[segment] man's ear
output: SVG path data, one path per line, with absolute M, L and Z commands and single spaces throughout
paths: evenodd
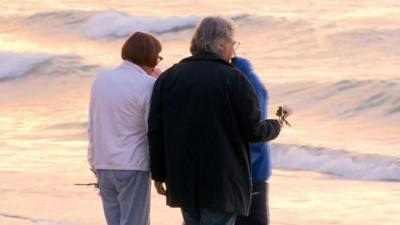
M 222 42 L 221 42 L 217 44 L 217 48 L 219 52 L 220 53 L 224 52 L 225 46 L 226 45 Z

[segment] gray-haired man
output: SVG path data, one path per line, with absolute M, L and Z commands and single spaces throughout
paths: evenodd
M 271 140 L 278 136 L 281 125 L 278 120 L 262 120 L 257 97 L 252 86 L 245 76 L 230 64 L 236 43 L 234 37 L 234 23 L 222 17 L 207 17 L 200 22 L 196 29 L 191 42 L 191 57 L 186 58 L 163 73 L 155 84 L 151 101 L 148 133 L 150 150 L 151 172 L 157 191 L 161 194 L 166 194 L 168 206 L 181 208 L 184 220 L 187 225 L 233 225 L 237 215 L 247 215 L 249 210 L 252 189 L 251 184 L 249 142 L 263 142 Z

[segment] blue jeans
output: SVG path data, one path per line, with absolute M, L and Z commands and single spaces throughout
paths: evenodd
M 269 225 L 269 217 L 268 194 L 268 183 L 266 182 L 261 182 L 253 185 L 253 189 L 252 200 L 250 208 L 249 214 L 246 218 L 246 216 L 238 216 L 236 220 L 235 225 Z
M 234 225 L 236 217 L 236 214 L 229 213 L 215 212 L 205 209 L 197 209 L 199 210 L 187 209 L 183 208 L 181 209 L 185 225 Z
M 100 193 L 103 204 L 103 208 L 108 225 L 149 225 L 150 199 L 150 173 L 144 171 L 122 170 L 97 170 L 96 172 L 100 187 Z

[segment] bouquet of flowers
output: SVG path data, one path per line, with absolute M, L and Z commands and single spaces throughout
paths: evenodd
M 279 117 L 278 118 L 284 122 L 287 126 L 291 127 L 290 123 L 288 122 L 286 118 L 289 116 L 290 112 L 282 106 L 279 106 L 277 111 L 276 111 L 275 115 Z

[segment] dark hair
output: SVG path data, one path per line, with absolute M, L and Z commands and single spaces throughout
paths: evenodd
M 140 32 L 136 32 L 130 36 L 126 41 L 122 47 L 121 56 L 123 60 L 127 60 L 138 65 L 142 65 L 151 67 L 155 67 L 158 62 L 158 54 L 161 52 L 162 48 L 160 41 L 152 35 L 147 33 Z

